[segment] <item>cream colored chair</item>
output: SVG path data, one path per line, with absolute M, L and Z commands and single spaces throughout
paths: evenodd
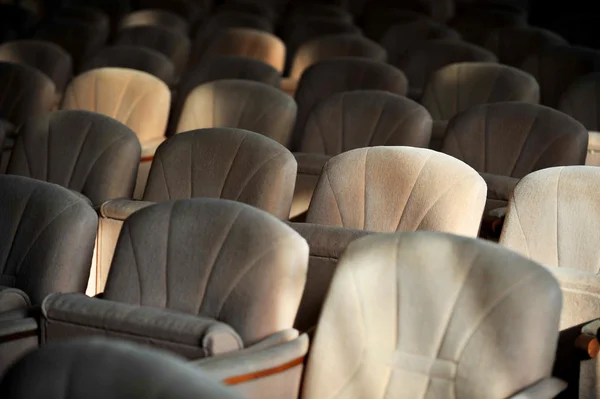
M 89 71 L 78 76 L 70 84 L 65 93 L 62 109 L 69 110 L 85 110 L 100 113 L 111 117 L 126 125 L 136 133 L 142 146 L 142 154 L 134 197 L 139 199 L 143 192 L 149 171 L 152 157 L 157 148 L 165 139 L 165 132 L 169 115 L 171 96 L 168 86 L 157 78 L 147 73 L 135 70 L 118 68 L 102 68 Z
M 291 214 L 291 218 L 301 217 L 307 211 L 323 166 L 331 157 L 353 149 L 377 146 L 398 146 L 427 147 L 430 141 L 432 125 L 432 118 L 424 107 L 403 96 L 379 90 L 357 90 L 357 91 L 337 93 L 319 102 L 310 113 L 298 152 L 294 154 L 298 162 L 298 172 Z
M 350 151 L 332 158 L 324 167 L 309 208 L 306 222 L 311 223 L 381 232 L 432 230 L 476 237 L 485 204 L 486 184 L 477 172 L 461 161 L 441 153 L 426 149 L 407 147 L 372 147 Z
M 559 282 L 563 292 L 563 308 L 560 325 L 561 335 L 558 354 L 559 369 L 556 374 L 568 380 L 569 385 L 567 397 L 573 397 L 578 390 L 578 398 L 595 398 L 595 385 L 599 382 L 594 373 L 596 360 L 586 360 L 575 347 L 578 334 L 586 331 L 580 326 L 600 317 L 600 235 L 597 228 L 600 221 L 600 168 L 588 166 L 569 166 L 544 169 L 525 176 L 516 187 L 510 201 L 500 240 L 501 244 L 546 266 Z
M 353 242 L 344 254 L 336 271 L 312 345 L 303 384 L 302 399 L 344 398 L 348 399 L 407 398 L 553 398 L 566 384 L 550 377 L 555 352 L 561 303 L 561 292 L 555 279 L 543 267 L 495 244 L 466 238 L 431 232 L 420 232 L 370 236 Z
M 570 166 L 550 168 L 534 172 L 522 179 L 515 189 L 510 201 L 501 237 L 500 243 L 548 267 L 557 277 L 561 283 L 564 294 L 564 303 L 560 329 L 569 328 L 599 317 L 600 313 L 600 263 L 600 233 L 597 227 L 600 220 L 600 169 L 584 166 Z
M 292 97 L 267 84 L 245 80 L 219 80 L 201 85 L 191 91 L 186 100 L 179 120 L 176 133 L 206 128 L 221 127 L 237 128 L 256 132 L 272 139 L 286 146 L 289 141 L 296 118 L 297 106 Z

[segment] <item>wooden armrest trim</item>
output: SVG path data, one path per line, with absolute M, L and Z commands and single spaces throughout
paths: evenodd
M 600 351 L 600 344 L 596 338 L 596 337 L 584 334 L 582 334 L 576 339 L 575 344 L 576 347 L 584 351 L 592 358 L 597 358 L 598 354 Z
M 274 367 L 269 369 L 262 370 L 255 372 L 227 378 L 222 382 L 226 385 L 236 385 L 250 381 L 258 379 L 267 377 L 273 375 L 278 374 L 303 364 L 305 356 L 303 356 L 298 358 L 279 366 Z

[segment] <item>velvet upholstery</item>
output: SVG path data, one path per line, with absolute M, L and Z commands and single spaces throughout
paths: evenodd
M 464 161 L 480 173 L 485 173 L 488 186 L 495 186 L 492 180 L 507 177 L 519 179 L 534 171 L 554 166 L 585 164 L 588 140 L 587 130 L 576 120 L 558 111 L 539 105 L 516 102 L 504 102 L 506 103 L 487 104 L 474 107 L 458 115 L 450 121 L 441 151 Z M 510 198 L 511 191 L 497 193 L 498 197 L 490 197 L 506 202 Z
M 5 62 L 0 62 L 0 113 L 0 119 L 7 121 L 13 127 L 5 134 L 13 134 L 30 118 L 39 116 L 46 112 L 51 110 L 55 97 L 55 86 L 51 79 L 43 73 L 32 67 L 24 65 Z
M 137 5 L 140 10 L 155 9 L 164 10 L 175 14 L 183 18 L 192 24 L 196 22 L 207 13 L 209 7 L 211 2 L 210 0 L 137 0 Z
M 560 165 L 583 164 L 587 146 L 587 130 L 577 121 L 555 110 L 539 105 L 514 102 L 487 104 L 474 107 L 460 114 L 450 122 L 443 151 L 464 161 L 478 171 L 520 178 L 536 170 Z
M 390 65 L 371 60 L 346 57 L 323 61 L 308 68 L 304 73 L 299 83 L 295 98 L 298 105 L 298 113 L 291 144 L 291 148 L 295 150 L 299 146 L 310 115 L 318 102 L 324 100 L 337 93 L 358 90 L 380 90 L 403 96 L 408 92 L 408 82 L 402 71 Z
M 202 84 L 219 80 L 232 79 L 236 79 L 260 82 L 278 88 L 281 86 L 281 76 L 278 70 L 267 64 L 259 60 L 242 56 L 221 56 L 206 61 L 197 67 L 190 70 L 185 74 L 178 85 L 176 98 L 172 106 L 169 127 L 169 133 L 175 133 L 180 116 L 185 102 L 190 92 Z
M 84 20 L 78 20 L 67 18 L 55 18 L 43 24 L 38 28 L 33 36 L 36 40 L 52 42 L 58 45 L 68 52 L 72 58 L 74 71 L 79 71 L 83 62 L 94 54 L 105 44 L 107 37 L 107 33 L 102 25 L 97 25 Z
M 82 72 L 94 69 L 112 67 L 138 70 L 152 75 L 165 82 L 169 86 L 174 84 L 176 80 L 175 68 L 171 60 L 161 53 L 152 49 L 139 46 L 127 45 L 118 45 L 104 48 L 91 58 L 85 62 L 82 68 Z
M 537 53 L 532 54 L 526 58 L 520 68 L 532 74 L 537 80 L 540 86 L 541 92 L 541 103 L 550 107 L 559 107 L 559 102 L 561 97 L 569 87 L 573 83 L 579 78 L 585 75 L 595 72 L 600 72 L 600 51 L 585 48 L 565 46 L 549 46 Z
M 300 148 L 303 153 L 335 155 L 358 148 L 378 146 L 400 146 L 427 147 L 430 139 L 432 122 L 431 117 L 424 107 L 404 97 L 384 91 L 365 91 L 344 92 L 335 94 L 315 106 L 308 119 Z
M 146 47 L 157 51 L 166 56 L 173 63 L 177 75 L 182 74 L 187 66 L 191 45 L 190 41 L 184 33 L 157 25 L 152 25 L 148 26 L 133 26 L 120 30 L 118 37 L 115 44 L 120 45 L 126 45 Z
M 352 242 L 338 264 L 312 344 L 301 398 L 414 398 L 520 398 L 525 397 L 552 398 L 566 385 L 550 378 L 556 349 L 561 302 L 561 293 L 555 278 L 541 266 L 495 244 L 433 232 L 419 232 L 368 236 Z M 546 384 L 546 394 L 533 394 Z
M 287 51 L 287 57 L 285 70 L 285 74 L 288 75 L 297 51 L 304 44 L 314 39 L 328 35 L 337 34 L 351 34 L 360 35 L 361 31 L 358 27 L 353 24 L 346 21 L 324 17 L 306 17 L 289 23 L 285 26 L 282 33 L 282 37 L 286 45 Z
M 238 129 L 223 128 L 197 130 L 176 135 L 160 146 L 154 158 L 143 199 L 147 201 L 161 202 L 178 199 L 202 197 L 227 199 L 243 202 L 268 212 L 282 219 L 286 219 L 290 210 L 297 165 L 293 155 L 281 145 L 259 134 Z
M 190 399 L 241 399 L 240 395 L 215 381 L 181 359 L 163 352 L 121 341 L 96 338 L 90 338 L 52 344 L 27 355 L 12 367 L 0 384 L 0 395 L 7 398 L 20 399 L 43 397 L 49 399 L 95 399 L 106 398 L 121 399 L 137 397 L 150 399 L 167 398 Z M 32 384 L 32 376 L 36 377 L 36 383 Z
M 429 111 L 435 120 L 432 133 L 430 148 L 438 151 L 442 146 L 448 122 L 455 115 L 476 105 L 508 101 L 518 101 L 535 104 L 539 103 L 540 92 L 538 84 L 532 76 L 518 69 L 494 63 L 472 62 L 468 63 L 456 63 L 441 68 L 432 75 L 425 89 L 421 102 Z
M 276 36 L 272 34 L 254 29 L 244 28 L 231 28 L 220 31 L 209 46 L 202 58 L 202 62 L 221 56 L 231 55 L 244 56 L 257 59 L 266 63 L 272 66 L 280 72 L 282 72 L 284 67 L 286 54 L 286 48 L 282 41 Z
M 169 11 L 157 9 L 146 9 L 132 12 L 125 16 L 119 23 L 119 29 L 124 29 L 136 26 L 159 26 L 173 30 L 185 35 L 187 35 L 189 28 L 189 23 L 185 18 Z
M 104 294 L 105 300 L 134 305 L 167 309 L 172 311 L 212 318 L 232 326 L 247 346 L 292 326 L 304 287 L 308 257 L 308 247 L 304 239 L 292 229 L 266 213 L 241 203 L 212 199 L 191 199 L 160 204 L 138 211 L 125 221 L 117 246 Z
M 447 155 L 426 149 L 407 147 L 372 147 L 349 151 L 330 159 L 324 167 L 311 202 L 306 221 L 310 223 L 380 232 L 392 232 L 400 230 L 434 230 L 469 236 L 477 236 L 485 202 L 486 184 L 477 172 L 464 163 Z
M 52 43 L 34 40 L 19 40 L 5 43 L 0 46 L 0 62 L 10 62 L 27 65 L 36 69 L 42 72 L 50 78 L 54 83 L 57 93 L 63 92 L 72 74 L 72 58 L 67 52 L 57 45 Z
M 525 60 L 529 55 L 538 53 L 548 46 L 566 45 L 567 41 L 556 33 L 545 29 L 528 26 L 521 26 L 519 27 L 507 27 L 491 32 L 486 41 L 485 47 L 498 56 L 500 62 L 504 64 L 516 67 L 520 67 Z
M 62 109 L 69 110 L 85 110 L 100 113 L 116 119 L 126 125 L 134 131 L 143 147 L 164 137 L 168 119 L 171 97 L 169 89 L 166 84 L 155 77 L 145 72 L 121 68 L 102 68 L 89 71 L 80 75 L 73 80 L 68 87 L 63 100 Z
M 562 95 L 559 105 L 559 110 L 571 116 L 581 122 L 589 131 L 600 132 L 600 71 L 582 77 L 576 80 Z
M 132 198 L 141 149 L 136 135 L 126 126 L 117 121 L 106 116 L 86 111 L 57 111 L 29 120 L 24 126 L 15 144 L 6 173 L 24 176 L 57 184 L 84 195 L 95 205 L 99 205 L 108 200 L 118 198 Z
M 87 284 L 97 228 L 97 215 L 88 203 L 75 194 L 66 189 L 56 185 L 19 176 L 1 175 L 0 180 L 0 267 L 0 286 L 21 290 L 26 297 L 25 303 L 39 305 L 46 296 L 53 292 L 84 292 Z M 1 294 L 0 306 L 5 311 L 11 310 L 2 305 L 11 297 Z
M 494 54 L 483 48 L 464 42 L 459 42 L 454 40 L 440 39 L 426 41 L 412 48 L 406 52 L 404 58 L 398 63 L 398 67 L 405 73 L 409 81 L 411 90 L 414 90 L 417 96 L 424 90 L 432 75 L 441 68 L 448 65 L 460 62 L 496 62 L 497 58 Z
M 450 27 L 460 32 L 465 40 L 478 45 L 484 45 L 490 34 L 496 30 L 507 27 L 521 27 L 527 25 L 527 19 L 525 15 L 491 8 L 473 8 L 469 10 L 464 10 L 456 15 L 449 23 Z
M 194 37 L 193 44 L 193 49 L 191 53 L 190 61 L 191 67 L 198 67 L 202 65 L 198 63 L 217 36 L 224 30 L 232 28 L 246 28 L 271 33 L 274 31 L 273 21 L 262 17 L 241 12 L 231 11 L 220 11 L 210 16 L 199 28 Z
M 425 41 L 441 39 L 459 41 L 460 39 L 460 34 L 447 26 L 425 19 L 391 26 L 382 37 L 380 42 L 387 51 L 388 55 L 388 62 L 393 65 L 399 65 L 400 62 L 411 48 Z
M 178 124 L 176 133 L 205 128 L 220 127 L 238 128 L 255 132 L 270 138 L 284 145 L 288 143 L 296 119 L 297 105 L 292 97 L 273 87 L 262 83 L 245 80 L 221 80 L 201 85 L 192 90 L 187 97 Z
M 442 68 L 433 74 L 426 88 L 421 102 L 428 110 L 433 118 L 437 120 L 449 120 L 459 113 L 476 105 L 510 101 L 517 101 L 535 104 L 539 103 L 539 87 L 535 79 L 529 74 L 515 68 L 493 63 L 456 63 Z
M 290 74 L 292 78 L 299 79 L 305 70 L 310 66 L 324 60 L 333 58 L 346 57 L 357 57 L 369 59 L 381 62 L 387 62 L 387 56 L 386 50 L 374 41 L 358 35 L 350 33 L 351 34 L 337 34 L 324 36 L 316 38 L 304 43 L 296 52 Z
M 500 241 L 505 246 L 548 267 L 558 279 L 563 289 L 563 312 L 561 318 L 561 328 L 565 329 L 579 325 L 597 317 L 600 312 L 600 284 L 598 260 L 600 236 L 597 232 L 596 226 L 600 216 L 598 212 L 600 172 L 596 167 L 576 166 L 550 168 L 534 172 L 522 179 L 515 189 L 510 201 Z

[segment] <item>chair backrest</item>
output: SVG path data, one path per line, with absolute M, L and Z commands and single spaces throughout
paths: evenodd
M 155 9 L 146 9 L 144 10 L 138 10 L 127 15 L 119 22 L 119 29 L 124 29 L 135 26 L 161 26 L 165 28 L 171 29 L 187 36 L 189 29 L 189 25 L 187 20 L 177 14 L 165 10 Z
M 389 28 L 381 40 L 382 46 L 387 50 L 388 56 L 388 62 L 394 65 L 398 65 L 407 52 L 413 47 L 424 41 L 442 39 L 460 41 L 460 34 L 447 26 L 425 19 L 412 22 L 395 25 Z
M 78 20 L 62 18 L 57 18 L 46 22 L 40 26 L 33 36 L 37 40 L 48 41 L 57 44 L 69 53 L 72 58 L 74 71 L 78 71 L 84 61 L 97 52 L 103 46 L 106 41 L 106 36 L 105 32 L 100 32 L 99 27 L 83 20 Z
M 207 6 L 211 0 L 137 0 L 139 10 L 156 9 L 168 11 L 177 15 L 183 18 L 187 21 L 192 24 L 207 13 Z
M 40 304 L 47 295 L 56 292 L 84 292 L 87 286 L 97 230 L 98 219 L 96 213 L 85 200 L 73 192 L 56 185 L 19 176 L 1 175 L 0 183 L 0 285 L 22 289 L 29 297 L 32 304 Z
M 70 55 L 58 45 L 49 42 L 34 40 L 19 40 L 5 43 L 0 46 L 0 62 L 9 62 L 27 65 L 36 69 L 47 75 L 54 83 L 57 92 L 62 93 L 66 85 L 72 74 L 72 59 Z
M 244 56 L 257 59 L 266 63 L 272 66 L 280 72 L 282 72 L 285 64 L 286 48 L 282 41 L 276 36 L 270 33 L 248 28 L 231 28 L 220 31 L 209 46 L 202 58 L 202 63 L 216 57 L 230 55 Z
M 361 35 L 361 29 L 351 23 L 337 19 L 333 19 L 325 17 L 307 17 L 289 23 L 288 25 L 283 27 L 282 37 L 285 42 L 287 50 L 287 58 L 285 71 L 287 75 L 290 70 L 297 51 L 303 44 L 317 38 L 334 34 L 350 34 Z
M 202 66 L 198 63 L 204 56 L 206 51 L 218 35 L 224 30 L 235 28 L 246 28 L 271 33 L 274 31 L 273 22 L 269 19 L 260 16 L 234 11 L 221 11 L 210 16 L 202 26 L 198 30 L 194 38 L 190 61 L 191 67 Z
M 406 52 L 405 56 L 397 65 L 406 75 L 410 84 L 411 89 L 423 90 L 434 73 L 441 68 L 448 65 L 460 62 L 497 62 L 496 56 L 486 49 L 464 42 L 440 39 L 426 41 L 412 48 Z
M 281 88 L 281 76 L 280 72 L 271 66 L 259 60 L 242 56 L 222 56 L 208 60 L 185 74 L 178 85 L 176 98 L 172 105 L 169 126 L 169 133 L 175 133 L 185 102 L 188 96 L 194 89 L 203 84 L 210 82 L 221 80 L 236 79 L 260 82 L 277 88 Z
M 291 228 L 273 216 L 247 205 L 236 202 L 212 199 L 191 199 L 158 204 L 136 212 L 125 221 L 118 242 L 104 293 L 105 299 L 137 305 L 162 308 L 216 319 L 230 325 L 240 336 L 247 347 L 275 333 L 292 327 L 305 284 L 309 250 L 305 240 Z
M 486 104 L 473 107 L 461 113 L 451 120 L 446 131 L 442 152 L 462 160 L 479 172 L 521 178 L 533 171 L 555 166 L 584 164 L 587 155 L 588 133 L 584 126 L 571 117 L 553 109 L 539 105 L 516 102 L 504 102 L 506 103 Z
M 173 62 L 177 74 L 183 73 L 188 62 L 191 44 L 189 39 L 184 33 L 157 25 L 148 26 L 134 26 L 121 30 L 116 41 L 116 45 L 125 45 L 146 47 L 157 51 L 163 54 Z
M 600 273 L 600 266 L 598 262 L 600 235 L 596 227 L 600 221 L 600 215 L 597 205 L 600 201 L 600 171 L 596 167 L 576 166 L 550 168 L 534 172 L 523 178 L 514 190 L 504 224 L 501 241 L 502 244 L 546 266 L 576 269 L 596 275 Z
M 194 131 L 175 135 L 159 147 L 153 161 L 143 199 L 156 202 L 198 197 L 219 198 L 243 202 L 268 212 L 282 219 L 287 219 L 291 206 L 297 168 L 297 164 L 293 156 L 286 148 L 272 140 L 259 134 L 238 129 L 224 128 L 213 128 Z
M 483 241 L 432 232 L 419 232 L 369 236 L 351 243 L 337 267 L 312 344 L 304 380 L 303 399 L 340 397 L 349 398 L 413 398 L 417 397 L 473 399 L 487 397 L 508 398 L 540 382 L 550 380 L 558 337 L 558 325 L 561 308 L 561 291 L 556 281 L 549 272 L 539 265 L 497 245 Z
M 98 43 L 105 43 L 108 39 L 111 33 L 111 18 L 116 15 L 111 15 L 101 8 L 96 7 L 99 4 L 93 4 L 94 2 L 85 1 L 88 3 L 80 5 L 74 4 L 62 4 L 52 15 L 51 20 L 72 20 L 85 23 L 96 34 Z M 126 1 L 115 0 L 125 5 Z M 104 1 L 104 4 L 108 5 L 111 1 Z M 79 1 L 70 1 L 70 3 L 76 3 Z
M 497 55 L 500 61 L 504 64 L 516 67 L 520 67 L 524 61 L 529 55 L 538 53 L 548 46 L 567 45 L 567 41 L 556 33 L 545 29 L 528 26 L 513 27 L 500 28 L 492 32 L 485 43 L 485 47 Z
M 400 24 L 407 24 L 415 21 L 424 19 L 429 20 L 430 18 L 427 14 L 422 12 L 403 9 L 383 7 L 369 7 L 365 12 L 363 25 L 365 34 L 373 40 L 379 41 L 392 26 Z
M 360 229 L 377 232 L 392 232 L 402 230 L 434 230 L 469 236 L 477 236 L 486 197 L 486 184 L 477 172 L 461 161 L 441 153 L 426 149 L 407 147 L 373 147 L 349 151 L 330 159 L 324 167 L 312 198 L 306 221 L 311 223 Z
M 571 116 L 579 121 L 590 131 L 600 131 L 600 72 L 587 75 L 575 81 L 562 95 L 559 105 L 559 110 Z
M 293 98 L 280 90 L 262 83 L 243 80 L 221 80 L 210 82 L 197 87 L 188 95 L 178 123 L 177 133 L 204 128 L 224 127 L 244 129 L 264 135 L 284 145 L 288 144 L 296 118 L 297 107 Z
M 66 391 L 71 399 L 99 398 L 156 397 L 187 399 L 242 399 L 235 390 L 224 387 L 217 381 L 210 378 L 184 360 L 167 353 L 127 342 L 95 337 L 52 343 L 25 356 L 7 372 L 0 386 L 0 395 L 7 398 L 20 399 L 39 397 L 50 399 L 63 399 Z M 37 383 L 31 384 L 31 375 L 40 376 Z M 100 370 L 103 378 L 97 378 Z
M 561 97 L 571 84 L 581 77 L 594 72 L 600 72 L 600 51 L 584 48 L 565 46 L 550 46 L 537 53 L 528 56 L 520 68 L 532 74 L 537 80 L 540 86 L 541 94 L 541 103 L 550 107 L 558 107 L 559 103 Z
M 17 129 L 26 121 L 31 118 L 39 116 L 50 110 L 54 104 L 55 98 L 55 86 L 51 79 L 43 73 L 32 67 L 25 65 L 6 62 L 0 62 L 0 92 L 2 95 L 0 98 L 0 118 L 9 122 Z
M 510 201 L 500 240 L 501 244 L 527 257 L 548 267 L 559 281 L 563 290 L 563 311 L 561 315 L 561 329 L 570 328 L 597 318 L 600 308 L 598 304 L 600 281 L 600 267 L 598 263 L 600 235 L 597 229 L 600 218 L 597 205 L 600 201 L 600 171 L 596 167 L 576 166 L 550 168 L 534 172 L 523 178 L 515 188 Z
M 375 60 L 381 62 L 387 62 L 387 54 L 385 49 L 375 42 L 364 37 L 354 34 L 335 34 L 317 38 L 303 44 L 294 55 L 294 59 L 290 74 L 291 77 L 298 79 L 308 67 L 319 62 L 327 59 L 343 57 L 357 57 Z
M 383 146 L 398 146 L 427 147 L 430 141 L 432 125 L 432 118 L 424 107 L 405 97 L 382 91 L 354 91 L 335 94 L 315 106 L 308 119 L 299 152 L 332 155 L 337 155 L 350 150 L 366 147 Z
M 82 68 L 82 72 L 95 69 L 110 67 L 139 70 L 152 75 L 160 79 L 168 85 L 174 85 L 176 75 L 174 66 L 170 59 L 163 54 L 155 50 L 139 46 L 125 45 L 118 45 L 105 48 L 99 52 L 85 63 Z
M 477 105 L 497 102 L 516 101 L 537 104 L 540 96 L 539 85 L 533 76 L 515 68 L 493 63 L 455 63 L 440 69 L 432 75 L 425 89 L 421 102 L 429 111 L 435 120 L 449 120 L 460 112 Z
M 75 78 L 69 85 L 65 93 L 62 108 L 66 110 L 85 110 L 104 114 L 121 122 L 133 130 L 142 144 L 164 136 L 168 120 L 171 98 L 171 94 L 167 85 L 159 79 L 147 73 L 130 69 L 116 68 L 102 68 L 92 70 L 84 73 Z
M 318 102 L 324 100 L 337 93 L 348 91 L 363 90 L 380 90 L 403 96 L 408 92 L 408 82 L 402 71 L 388 64 L 366 59 L 345 57 L 340 59 L 325 60 L 308 68 L 304 73 L 299 83 L 295 96 L 298 106 L 298 115 L 291 145 L 293 149 L 299 145 L 307 123 L 309 116 Z
M 473 7 L 469 10 L 464 10 L 458 13 L 449 23 L 450 27 L 460 32 L 464 39 L 472 43 L 479 45 L 484 45 L 491 33 L 498 29 L 509 27 L 516 27 L 527 26 L 527 17 L 522 13 L 517 13 L 506 10 L 490 9 Z
M 80 193 L 89 198 L 93 205 L 99 205 L 108 200 L 118 198 L 132 198 L 141 151 L 139 142 L 135 134 L 128 127 L 117 121 L 106 116 L 86 111 L 56 111 L 30 120 L 24 125 L 12 151 L 7 173 L 24 176 L 57 184 Z

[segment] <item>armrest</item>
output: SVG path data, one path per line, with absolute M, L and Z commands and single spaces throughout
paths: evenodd
M 488 189 L 487 198 L 499 200 L 508 201 L 515 187 L 521 179 L 519 179 L 507 176 L 498 175 L 487 173 L 481 173 L 482 178 L 484 179 L 487 185 Z
M 141 157 L 141 162 L 151 162 L 157 149 L 166 139 L 166 137 L 160 137 L 158 138 L 152 139 L 145 141 L 141 143 L 142 148 Z
M 333 259 L 338 259 L 345 251 L 349 244 L 355 240 L 373 233 L 368 231 L 321 225 L 306 223 L 295 223 L 291 222 L 287 223 L 302 236 L 306 240 L 309 245 L 311 256 Z
M 102 204 L 99 211 L 101 217 L 124 221 L 132 214 L 137 211 L 155 204 L 154 202 L 132 200 L 126 199 L 117 199 L 113 200 L 110 200 Z
M 575 347 L 583 351 L 591 358 L 597 358 L 600 351 L 600 344 L 598 340 L 598 334 L 600 327 L 600 320 L 594 320 L 584 325 L 581 330 L 581 335 L 578 336 L 575 341 Z
M 155 341 L 161 346 L 170 346 L 179 345 L 199 349 L 193 355 L 197 357 L 210 356 L 244 348 L 242 341 L 236 332 L 229 326 L 213 319 L 180 313 L 158 308 L 142 307 L 89 297 L 82 294 L 51 294 L 42 303 L 42 341 L 51 340 L 56 336 L 63 338 L 72 336 L 87 335 L 127 336 L 131 339 L 144 342 Z
M 236 385 L 281 374 L 295 367 L 302 366 L 309 347 L 308 336 L 304 334 L 298 337 L 296 332 L 296 337 L 283 342 L 279 342 L 274 345 L 260 343 L 252 347 L 233 353 L 212 358 L 202 359 L 193 363 L 204 372 L 228 385 Z
M 28 295 L 23 291 L 19 289 L 11 287 L 4 286 L 0 286 L 0 313 L 8 312 L 21 309 L 26 309 L 31 306 L 31 301 Z
M 21 319 L 6 321 L 0 321 L 0 342 L 5 342 L 18 339 L 26 336 L 30 336 L 37 335 L 39 328 L 38 323 L 35 318 L 30 317 Z
M 332 156 L 321 154 L 297 153 L 293 153 L 298 165 L 298 174 L 304 174 L 320 176 L 322 170 L 324 166 L 331 157 Z
M 286 77 L 288 78 L 283 78 L 281 81 L 281 90 L 286 93 L 292 96 L 294 96 L 297 89 L 298 84 L 299 80 L 298 78 L 290 77 Z
M 564 381 L 554 378 L 547 378 L 540 381 L 529 387 L 517 394 L 510 397 L 510 399 L 550 399 L 554 398 L 568 386 Z

